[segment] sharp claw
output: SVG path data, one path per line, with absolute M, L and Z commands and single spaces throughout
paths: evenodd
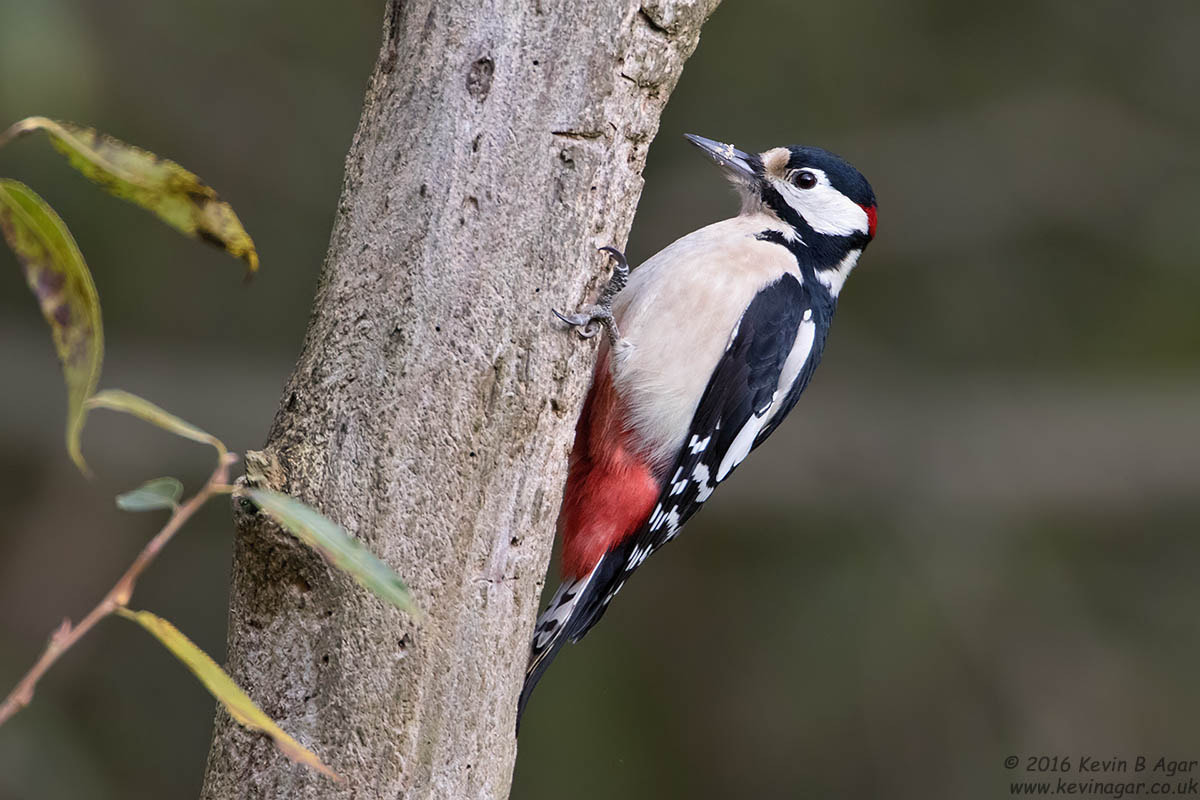
M 576 332 L 583 338 L 592 338 L 599 332 L 599 328 L 606 317 L 602 315 L 596 315 L 587 311 L 572 315 L 565 315 L 552 308 L 552 313 L 565 324 L 580 329 Z
M 615 273 L 626 273 L 629 269 L 627 260 L 624 254 L 615 248 L 610 246 L 599 247 L 597 251 L 607 253 L 616 263 L 614 270 Z
M 578 313 L 568 316 L 563 314 L 552 308 L 552 313 L 565 324 L 577 328 L 577 332 L 581 338 L 593 338 L 603 329 L 607 330 L 610 341 L 615 346 L 620 338 L 612 311 L 613 300 L 624 286 L 629 272 L 628 264 L 624 254 L 615 248 L 609 246 L 599 247 L 597 251 L 606 253 L 616 262 L 612 276 L 601 292 L 597 305 L 586 307 Z

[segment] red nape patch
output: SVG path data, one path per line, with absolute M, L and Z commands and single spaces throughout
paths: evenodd
M 578 422 L 559 522 L 563 542 L 562 577 L 573 579 L 587 575 L 607 552 L 636 531 L 650 515 L 661 489 L 650 468 L 632 447 L 632 436 L 623 423 L 623 409 L 612 384 L 607 351 L 597 361 L 590 391 Z
M 870 205 L 859 206 L 864 210 L 868 217 L 869 227 L 868 234 L 871 239 L 875 238 L 877 218 L 877 210 L 876 206 Z

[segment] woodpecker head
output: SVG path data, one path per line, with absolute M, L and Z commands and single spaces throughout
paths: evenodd
M 743 213 L 767 211 L 787 225 L 820 261 L 839 260 L 849 251 L 860 251 L 874 238 L 876 223 L 876 202 L 872 188 L 858 170 L 839 157 L 820 148 L 807 146 L 778 147 L 759 154 L 748 154 L 731 145 L 689 134 L 685 137 L 703 150 L 724 169 L 743 197 Z

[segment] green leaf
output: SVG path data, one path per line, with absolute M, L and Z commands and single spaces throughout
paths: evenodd
M 213 446 L 222 458 L 227 451 L 224 444 L 217 438 L 177 417 L 145 399 L 122 390 L 104 390 L 90 397 L 85 404 L 88 409 L 101 408 L 127 413 L 182 437 Z
M 153 635 L 193 672 L 210 693 L 221 702 L 236 722 L 250 729 L 261 731 L 271 737 L 279 750 L 294 761 L 311 767 L 336 780 L 341 779 L 320 761 L 317 756 L 298 743 L 269 718 L 217 663 L 169 622 L 148 611 L 134 611 L 118 606 L 116 613 L 129 620 L 137 623 Z
M 377 558 L 341 527 L 307 505 L 289 496 L 274 491 L 259 489 L 247 489 L 242 492 L 281 526 L 305 544 L 321 553 L 335 567 L 348 573 L 360 584 L 382 598 L 419 619 L 422 615 L 405 583 L 385 564 Z
M 66 446 L 71 459 L 85 475 L 90 473 L 81 453 L 80 436 L 86 414 L 84 403 L 96 388 L 103 358 L 103 334 L 99 298 L 90 272 L 74 240 L 63 221 L 44 200 L 26 186 L 16 181 L 0 179 L 0 230 L 16 257 L 51 329 L 52 336 L 62 367 L 68 394 L 66 436 Z
M 246 263 L 249 275 L 258 269 L 258 258 L 253 242 L 230 205 L 220 199 L 216 192 L 197 176 L 176 163 L 91 129 L 68 122 L 51 120 L 43 117 L 30 117 L 15 124 L 0 136 L 0 146 L 27 133 L 42 130 L 49 136 L 54 147 L 63 154 L 74 168 L 113 195 L 134 203 L 152 212 L 164 222 L 191 237 L 202 239 L 223 249 Z
M 176 508 L 183 492 L 183 487 L 180 481 L 172 477 L 160 477 L 146 482 L 139 487 L 116 497 L 116 504 L 122 510 L 136 512 Z

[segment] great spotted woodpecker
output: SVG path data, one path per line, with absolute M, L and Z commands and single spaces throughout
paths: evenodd
M 564 642 L 577 642 L 599 619 L 629 576 L 658 548 L 675 538 L 688 520 L 756 446 L 762 443 L 792 410 L 818 364 L 842 286 L 876 230 L 876 202 L 871 186 L 854 166 L 818 147 L 780 147 L 755 155 L 703 137 L 686 136 L 722 166 L 739 191 L 743 202 L 740 215 L 705 227 L 674 242 L 630 273 L 619 252 L 606 248 L 619 262 L 597 305 L 562 319 L 588 337 L 607 327 L 577 429 L 559 521 L 562 549 L 562 583 L 537 623 L 518 711 L 518 724 L 532 690 Z

